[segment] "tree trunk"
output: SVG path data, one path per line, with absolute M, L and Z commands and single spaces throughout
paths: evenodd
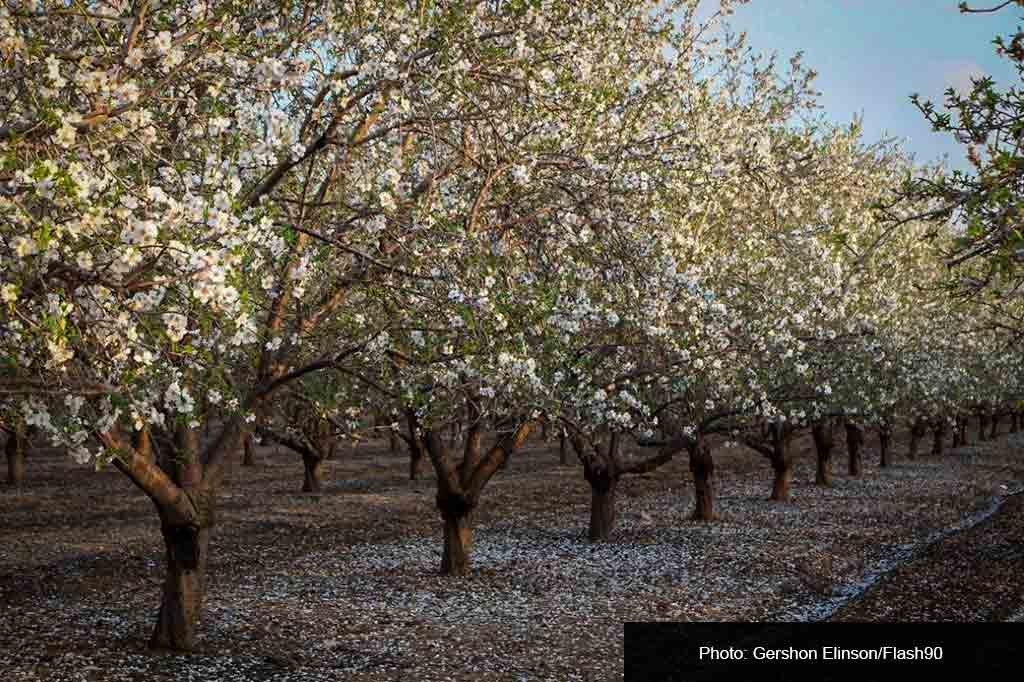
M 604 470 L 597 470 L 586 467 L 585 472 L 585 477 L 591 488 L 591 511 L 588 535 L 589 541 L 593 543 L 607 542 L 614 527 L 615 521 L 615 502 L 618 477 Z
M 1011 420 L 1010 433 L 1017 433 L 1019 430 L 1019 420 L 1018 413 L 1015 411 L 1010 413 Z
M 19 420 L 15 423 L 13 431 L 8 436 L 5 446 L 5 451 L 7 463 L 7 484 L 14 486 L 19 486 L 23 483 L 26 440 L 24 423 Z
M 689 465 L 694 481 L 695 506 L 691 519 L 702 521 L 709 521 L 714 520 L 713 497 L 713 482 L 714 464 L 710 449 L 702 443 L 698 443 L 690 450 Z
M 188 651 L 194 648 L 196 628 L 206 591 L 208 546 L 210 529 L 190 526 L 180 527 L 164 526 L 162 530 L 165 542 L 167 564 L 162 599 L 155 628 L 149 643 L 150 648 Z
M 569 457 L 569 452 L 567 444 L 567 436 L 564 430 L 560 432 L 559 441 L 559 462 L 560 466 L 569 466 L 571 463 Z
M 248 435 L 244 441 L 244 451 L 242 463 L 243 466 L 255 466 L 255 448 L 252 435 Z
M 944 421 L 941 421 L 933 427 L 933 435 L 932 456 L 942 456 L 944 452 L 944 442 L 946 425 Z
M 988 440 L 988 433 L 989 417 L 986 413 L 979 414 L 978 423 L 978 443 Z
M 393 429 L 389 431 L 389 452 L 392 454 L 397 454 L 399 451 L 399 438 L 397 433 Z
M 451 576 L 463 576 L 469 572 L 469 560 L 472 543 L 472 532 L 473 510 L 462 498 L 456 497 L 444 498 L 439 494 L 437 502 L 442 517 L 444 529 L 444 544 L 443 553 L 440 569 L 441 574 Z
M 817 456 L 816 475 L 816 485 L 827 486 L 832 486 L 832 471 L 831 458 L 834 442 L 833 424 L 829 421 L 822 420 L 815 423 L 812 428 L 812 434 Z
M 423 460 L 426 453 L 423 442 L 419 433 L 414 410 L 407 409 L 406 414 L 408 434 L 408 442 L 410 462 L 410 468 L 409 470 L 410 480 L 414 481 L 418 479 Z
M 307 456 L 303 456 L 304 472 L 304 480 L 302 488 L 302 492 L 318 493 L 321 492 L 321 486 L 323 479 L 324 457 Z
M 998 434 L 998 429 L 1000 421 L 1000 415 L 993 414 L 991 418 L 991 428 L 989 434 L 989 440 L 997 438 Z
M 856 478 L 861 476 L 863 472 L 862 457 L 862 448 L 864 439 L 863 428 L 855 423 L 847 420 L 845 423 L 845 427 L 847 439 L 848 461 L 848 472 L 850 476 Z
M 910 432 L 910 438 L 907 455 L 909 460 L 916 460 L 919 451 L 920 440 L 927 434 L 927 428 L 923 420 L 918 419 L 912 424 Z
M 965 416 L 964 418 L 959 418 L 954 428 L 953 441 L 953 447 L 963 447 L 968 445 L 967 436 L 968 420 Z M 945 426 L 943 426 L 943 431 L 945 430 Z
M 891 448 L 892 436 L 891 427 L 887 424 L 881 424 L 879 430 L 880 467 L 888 467 L 891 463 Z
M 773 472 L 774 472 L 772 493 L 770 497 L 770 501 L 786 502 L 790 501 L 790 484 L 792 476 L 792 466 L 787 456 L 786 458 L 773 457 L 772 460 Z

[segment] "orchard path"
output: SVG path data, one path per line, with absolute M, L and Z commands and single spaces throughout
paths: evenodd
M 942 539 L 883 577 L 861 595 L 838 609 L 832 616 L 832 621 L 1024 621 L 1024 494 L 1010 494 L 994 514 L 977 524 Z

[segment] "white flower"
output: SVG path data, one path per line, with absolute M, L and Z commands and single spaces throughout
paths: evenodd
M 18 296 L 18 287 L 12 283 L 8 283 L 0 287 L 0 300 L 6 303 L 12 303 L 16 301 Z
M 162 318 L 165 325 L 165 329 L 168 336 L 173 342 L 178 342 L 184 337 L 187 332 L 187 318 L 183 315 L 176 313 L 163 313 Z
M 66 149 L 72 147 L 76 139 L 77 132 L 74 126 L 69 121 L 64 120 L 61 126 L 57 131 L 55 140 L 58 145 Z
M 130 50 L 125 59 L 125 65 L 133 69 L 139 68 L 142 64 L 143 54 L 142 50 L 136 47 Z
M 38 246 L 32 237 L 19 236 L 14 238 L 12 242 L 13 243 L 15 254 L 22 259 L 35 254 L 38 252 Z
M 165 30 L 158 33 L 153 43 L 155 49 L 161 54 L 168 52 L 172 46 L 172 36 L 170 32 Z

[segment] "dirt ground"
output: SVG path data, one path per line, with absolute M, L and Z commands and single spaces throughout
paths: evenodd
M 792 503 L 769 503 L 770 469 L 765 459 L 744 449 L 716 452 L 716 522 L 691 522 L 692 486 L 684 457 L 647 476 L 627 479 L 620 485 L 619 521 L 611 543 L 594 547 L 586 542 L 589 492 L 578 467 L 559 467 L 557 445 L 533 440 L 486 489 L 477 524 L 471 576 L 461 579 L 439 577 L 441 530 L 430 472 L 417 482 L 407 481 L 407 459 L 376 442 L 345 450 L 331 465 L 323 494 L 301 494 L 302 462 L 283 449 L 261 448 L 257 467 L 236 467 L 220 499 L 218 525 L 211 547 L 210 588 L 200 627 L 200 649 L 188 657 L 149 653 L 145 647 L 158 602 L 164 554 L 155 510 L 118 471 L 81 468 L 59 453 L 38 452 L 28 459 L 24 486 L 0 491 L 0 664 L 5 680 L 621 680 L 623 621 L 756 620 L 821 618 L 994 620 L 1024 606 L 1019 537 L 1022 496 L 1013 497 L 989 522 L 981 518 L 994 501 L 1024 487 L 1024 437 L 1007 437 L 908 463 L 898 440 L 895 466 L 879 470 L 874 439 L 868 444 L 864 477 L 849 479 L 841 446 L 834 455 L 835 485 L 827 489 L 813 486 L 814 463 L 809 440 L 800 440 Z M 974 597 L 957 598 L 957 608 L 934 612 L 919 606 L 930 584 L 954 591 L 973 580 Z M 928 556 L 954 537 L 940 534 L 970 520 L 945 575 Z M 919 579 L 892 588 L 901 570 Z M 979 551 L 992 559 L 972 574 Z

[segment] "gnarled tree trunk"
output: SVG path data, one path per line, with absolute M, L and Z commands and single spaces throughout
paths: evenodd
M 304 480 L 302 488 L 303 492 L 317 493 L 321 492 L 324 472 L 324 458 L 311 453 L 303 454 L 304 474 Z
M 834 423 L 832 419 L 827 418 L 815 422 L 812 427 L 812 435 L 816 452 L 816 485 L 832 486 L 832 470 L 831 457 L 834 446 Z
M 149 643 L 150 648 L 186 651 L 194 649 L 197 624 L 206 593 L 210 526 L 174 526 L 164 525 L 162 529 L 166 550 L 166 573 L 157 621 Z
M 791 464 L 787 458 L 778 459 L 773 457 L 772 461 L 773 473 L 773 486 L 770 501 L 788 502 L 790 499 L 790 487 L 792 476 L 792 468 Z
M 607 542 L 614 527 L 616 510 L 615 506 L 617 486 L 620 478 L 614 471 L 610 471 L 607 466 L 584 465 L 584 475 L 591 488 L 591 510 L 588 537 L 591 543 Z
M 456 495 L 445 495 L 438 493 L 437 504 L 443 520 L 444 544 L 440 572 L 445 575 L 462 576 L 469 573 L 469 560 L 473 536 L 473 507 L 464 497 Z
M 691 519 L 702 521 L 710 521 L 715 519 L 713 500 L 714 496 L 713 482 L 714 466 L 712 454 L 709 447 L 698 439 L 689 448 L 689 467 L 694 479 L 694 490 L 695 504 Z
M 863 428 L 854 422 L 846 420 L 844 424 L 846 435 L 846 439 L 848 454 L 848 472 L 851 477 L 859 477 L 863 474 L 862 451 L 864 439 Z

